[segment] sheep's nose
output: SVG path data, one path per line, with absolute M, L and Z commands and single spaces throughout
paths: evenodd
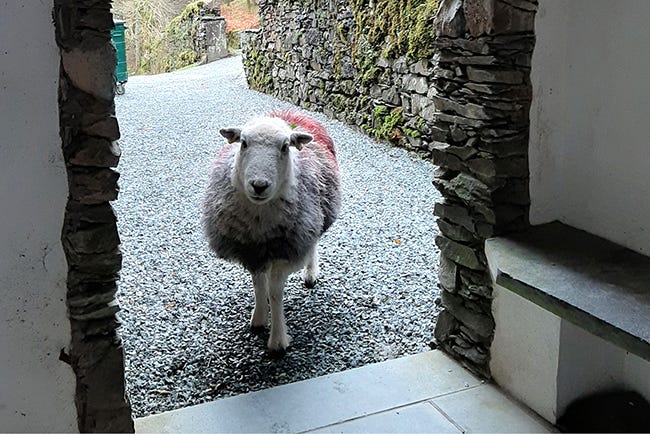
M 260 180 L 253 180 L 255 181 L 251 181 L 251 185 L 253 188 L 256 194 L 260 194 L 264 192 L 270 184 L 268 181 Z

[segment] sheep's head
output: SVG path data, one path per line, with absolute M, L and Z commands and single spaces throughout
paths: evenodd
M 313 139 L 310 134 L 294 130 L 283 120 L 276 118 L 262 118 L 254 121 L 241 128 L 226 128 L 220 130 L 220 134 L 227 139 L 229 143 L 239 142 L 233 177 L 233 182 L 247 197 L 252 203 L 261 204 L 268 202 L 277 197 L 292 175 L 291 171 L 292 153 L 300 150 L 304 144 L 308 143 Z

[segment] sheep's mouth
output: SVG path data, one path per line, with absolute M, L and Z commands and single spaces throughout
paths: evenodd
M 271 198 L 267 196 L 253 195 L 248 195 L 249 198 L 252 202 L 257 204 L 261 204 L 268 201 Z

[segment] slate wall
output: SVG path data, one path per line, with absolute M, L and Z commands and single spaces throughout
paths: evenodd
M 425 156 L 431 156 L 432 141 L 444 138 L 433 126 L 435 109 L 429 85 L 433 72 L 432 59 L 409 56 L 404 53 L 392 56 L 396 44 L 390 43 L 388 35 L 384 38 L 377 37 L 377 43 L 375 47 L 356 23 L 360 16 L 371 16 L 382 7 L 370 8 L 360 5 L 365 12 L 355 15 L 355 11 L 348 0 L 297 0 L 279 1 L 261 0 L 260 5 L 260 29 L 242 33 L 243 59 L 250 87 L 312 110 L 321 112 L 362 129 L 372 136 L 393 142 Z M 381 25 L 387 25 L 397 17 L 383 16 Z M 433 40 L 433 31 L 429 29 L 424 32 Z
M 69 195 L 62 232 L 62 240 L 68 265 L 67 303 L 72 332 L 70 354 L 61 353 L 61 359 L 71 364 L 76 376 L 76 405 L 80 432 L 134 432 L 129 402 L 125 394 L 124 355 L 117 329 L 119 324 L 116 314 L 119 310 L 115 300 L 117 281 L 122 258 L 115 214 L 109 202 L 117 199 L 119 175 L 115 169 L 120 157 L 119 139 L 120 134 L 114 106 L 116 54 L 110 40 L 110 32 L 113 26 L 110 0 L 54 0 L 54 17 L 57 43 L 61 51 L 59 102 L 60 132 L 69 185 Z

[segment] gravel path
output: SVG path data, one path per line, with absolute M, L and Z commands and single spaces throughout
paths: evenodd
M 208 249 L 200 224 L 201 202 L 209 166 L 223 140 L 218 128 L 242 124 L 254 115 L 291 105 L 247 89 L 239 56 L 169 74 L 130 77 L 125 95 L 117 97 L 116 107 L 121 127 L 120 197 L 116 203 L 124 260 L 119 292 L 128 389 L 135 416 L 139 417 L 237 394 L 323 375 L 426 350 L 432 337 L 437 309 L 435 227 L 432 210 L 438 195 L 431 183 L 433 166 L 401 150 L 374 141 L 339 122 L 314 114 L 329 130 L 337 147 L 343 182 L 343 207 L 340 217 L 320 243 L 322 278 L 315 289 L 304 289 L 297 273 L 287 283 L 285 301 L 287 324 L 294 341 L 283 360 L 270 360 L 265 349 L 265 338 L 250 334 L 248 324 L 253 301 L 251 278 L 242 268 L 217 259 Z

